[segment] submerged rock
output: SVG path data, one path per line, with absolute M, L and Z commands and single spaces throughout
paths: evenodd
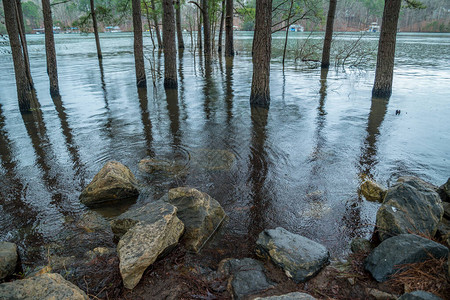
M 386 194 L 387 191 L 388 190 L 377 183 L 371 180 L 367 179 L 361 184 L 360 189 L 361 192 L 365 198 L 369 201 L 378 202 L 382 202 Z
M 225 171 L 230 170 L 234 163 L 236 159 L 235 155 L 231 152 L 227 150 L 211 149 L 195 149 L 190 153 L 191 157 L 191 162 L 195 167 L 212 171 Z
M 172 161 L 161 159 L 152 158 L 148 159 L 142 159 L 139 163 L 139 171 L 150 174 L 161 172 L 166 173 L 172 175 L 177 175 L 185 170 L 185 166 L 181 163 L 176 161 Z
M 420 291 L 414 291 L 410 293 L 406 293 L 397 299 L 399 300 L 441 300 L 443 299 L 431 293 L 424 291 L 418 290 Z
M 273 283 L 270 282 L 266 276 L 264 271 L 264 267 L 262 263 L 256 260 L 249 258 L 245 258 L 243 259 L 226 259 L 219 264 L 219 271 L 227 277 L 229 277 L 228 282 L 228 288 L 235 299 L 243 299 L 250 295 L 256 294 L 273 287 Z
M 13 274 L 15 270 L 18 258 L 17 249 L 17 248 L 16 244 L 8 242 L 0 242 L 0 280 L 1 280 Z
M 414 178 L 409 178 L 408 180 L 404 179 L 389 189 L 382 204 L 377 213 L 376 219 L 376 223 L 379 233 L 380 239 L 384 240 L 392 236 L 409 233 L 417 233 L 433 237 L 444 212 L 439 195 L 420 179 Z
M 103 204 L 133 197 L 135 197 L 139 194 L 137 182 L 129 168 L 118 162 L 114 161 L 108 161 L 105 165 L 95 176 L 88 186 L 83 190 L 80 196 L 80 201 L 87 206 L 98 206 Z
M 261 232 L 257 241 L 257 255 L 269 258 L 284 270 L 287 276 L 291 278 L 297 283 L 306 281 L 316 275 L 329 261 L 329 252 L 324 246 L 305 237 L 295 234 L 289 232 L 283 228 L 279 227 L 274 229 L 265 230 Z
M 315 298 L 308 294 L 304 293 L 296 292 L 286 294 L 277 296 L 262 297 L 261 299 L 260 297 L 253 299 L 256 300 L 315 300 Z
M 0 299 L 60 299 L 83 300 L 87 300 L 88 298 L 84 292 L 75 285 L 70 282 L 65 280 L 61 275 L 53 273 L 47 273 L 32 277 L 28 279 L 18 280 L 11 282 L 0 284 Z
M 207 194 L 199 191 L 193 188 L 185 187 L 180 187 L 169 190 L 168 196 L 163 199 L 178 208 L 177 215 L 185 225 L 185 231 L 184 239 L 187 249 L 193 251 L 198 252 L 218 228 L 226 216 L 224 210 L 217 201 Z
M 112 225 L 115 234 L 122 235 L 118 244 L 117 249 L 120 262 L 119 266 L 125 288 L 132 289 L 138 284 L 146 268 L 155 262 L 157 258 L 171 250 L 177 243 L 184 230 L 184 225 L 176 215 L 177 210 L 176 207 L 162 201 L 157 201 L 130 213 L 113 222 Z
M 375 279 L 379 282 L 385 281 L 392 275 L 399 271 L 399 265 L 422 262 L 431 258 L 430 255 L 437 259 L 442 258 L 447 258 L 449 252 L 448 248 L 435 242 L 419 236 L 411 234 L 402 234 L 390 238 L 384 241 L 372 251 L 365 261 L 365 269 L 370 272 Z

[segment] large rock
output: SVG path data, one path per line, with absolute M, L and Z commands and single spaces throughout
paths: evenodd
M 439 189 L 439 193 L 443 201 L 445 201 L 450 202 L 450 178 L 449 178 L 446 183 L 442 185 Z
M 376 220 L 376 224 L 379 231 L 380 240 L 384 240 L 392 236 L 409 233 L 415 233 L 430 236 L 434 236 L 444 211 L 442 205 L 439 195 L 421 180 L 413 177 L 406 180 L 401 181 L 389 189 L 382 204 L 377 213 Z
M 103 204 L 137 196 L 139 194 L 137 182 L 129 168 L 118 162 L 114 161 L 108 161 L 105 165 L 95 176 L 91 182 L 82 192 L 80 196 L 80 201 L 87 206 L 98 206 Z
M 1 280 L 13 274 L 15 270 L 18 258 L 17 249 L 17 248 L 16 244 L 8 242 L 0 242 L 0 280 Z
M 177 215 L 185 225 L 185 231 L 184 239 L 187 249 L 193 251 L 198 252 L 208 240 L 220 225 L 226 216 L 224 211 L 218 202 L 207 194 L 199 191 L 193 188 L 184 187 L 180 187 L 169 190 L 168 196 L 162 198 L 166 201 L 177 207 L 178 210 Z
M 243 259 L 226 259 L 219 264 L 219 272 L 228 278 L 228 288 L 235 299 L 243 299 L 250 295 L 256 294 L 273 287 L 273 283 L 269 281 L 265 274 L 263 264 L 256 260 L 249 258 L 245 258 Z
M 421 262 L 431 258 L 430 255 L 437 259 L 442 258 L 447 258 L 449 252 L 448 248 L 435 242 L 419 236 L 410 234 L 402 234 L 383 241 L 379 246 L 375 248 L 365 261 L 365 269 L 370 272 L 375 279 L 380 282 L 386 281 L 389 277 L 399 271 L 399 265 Z
M 73 284 L 65 280 L 61 275 L 53 273 L 46 273 L 28 279 L 18 280 L 11 282 L 0 284 L 0 299 L 46 299 L 50 300 L 54 299 L 79 300 L 88 300 L 87 296 L 83 291 Z
M 418 290 L 420 291 L 414 291 L 410 293 L 406 293 L 404 294 L 396 300 L 441 300 L 443 299 L 431 293 L 424 291 Z
M 315 300 L 315 298 L 308 294 L 299 292 L 293 292 L 286 294 L 277 296 L 261 297 L 256 298 L 253 300 Z
M 287 276 L 292 278 L 297 283 L 306 281 L 314 276 L 328 263 L 329 257 L 329 253 L 324 246 L 305 237 L 295 234 L 289 232 L 283 228 L 279 227 L 275 229 L 265 230 L 261 232 L 257 241 L 257 255 L 269 258 L 284 270 Z
M 176 215 L 177 208 L 161 201 L 155 203 L 151 203 L 139 211 L 150 215 L 146 216 L 136 213 L 136 219 L 126 218 L 121 218 L 120 226 L 112 224 L 112 228 L 116 233 L 123 234 L 118 244 L 117 249 L 120 262 L 119 266 L 125 288 L 132 289 L 138 284 L 146 268 L 152 264 L 159 256 L 164 254 L 171 250 L 177 243 L 184 230 L 184 225 Z
M 386 194 L 387 191 L 388 190 L 377 183 L 371 180 L 367 179 L 361 184 L 360 189 L 361 192 L 365 198 L 369 201 L 378 202 L 382 202 Z

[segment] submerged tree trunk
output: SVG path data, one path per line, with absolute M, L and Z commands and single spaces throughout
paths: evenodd
M 144 58 L 143 51 L 142 23 L 141 14 L 141 0 L 132 0 L 133 21 L 134 39 L 134 52 L 135 62 L 136 78 L 136 82 L 138 87 L 146 87 L 146 78 Z
M 100 43 L 98 30 L 97 23 L 95 8 L 94 4 L 94 0 L 90 0 L 91 14 L 93 23 L 94 35 L 95 36 L 96 44 L 98 59 L 100 60 L 102 59 L 102 55 Z
M 322 57 L 321 68 L 329 68 L 330 62 L 330 55 L 332 38 L 333 32 L 333 28 L 335 15 L 337 0 L 330 0 L 329 5 L 329 9 L 327 19 L 326 30 L 323 48 Z
M 222 43 L 223 29 L 224 25 L 225 9 L 225 0 L 222 0 L 222 7 L 220 23 L 218 41 L 218 52 L 221 53 L 222 51 Z
M 50 5 L 50 0 L 42 0 L 42 5 L 44 21 L 45 37 L 45 42 L 47 65 L 47 72 L 49 77 L 50 85 L 50 96 L 59 96 L 59 87 L 57 69 L 57 64 L 55 46 L 53 30 L 53 26 L 52 13 Z
M 393 75 L 396 39 L 398 19 L 401 6 L 401 0 L 386 0 L 384 9 L 381 29 L 379 42 L 374 86 L 372 92 L 373 97 L 390 97 L 392 91 Z
M 202 21 L 201 12 L 198 13 L 197 32 L 198 30 L 197 39 L 197 43 L 199 50 L 200 53 L 203 48 L 202 37 Z
M 167 89 L 177 89 L 177 78 L 176 55 L 175 30 L 174 9 L 172 0 L 163 0 L 163 32 L 164 54 L 164 87 Z
M 226 19 L 225 24 L 226 22 L 225 29 L 225 56 L 227 57 L 234 56 L 234 52 L 233 33 L 233 0 L 226 0 Z
M 180 49 L 184 49 L 184 44 L 182 32 L 181 23 L 181 8 L 180 6 L 181 4 L 179 0 L 176 0 L 176 4 L 175 8 L 176 14 L 176 28 L 177 32 L 178 48 Z
M 208 0 L 202 0 L 202 9 L 203 21 L 204 41 L 204 50 L 205 58 L 208 58 L 211 54 L 211 34 L 209 16 L 209 9 Z
M 26 60 L 24 56 L 24 51 L 19 31 L 20 21 L 18 17 L 19 13 L 16 1 L 6 0 L 2 0 L 5 16 L 5 23 L 8 34 L 13 60 L 18 100 L 19 104 L 19 108 L 22 113 L 29 112 L 34 98 L 33 86 L 27 73 L 26 66 Z
M 253 44 L 253 72 L 250 101 L 250 104 L 254 106 L 259 106 L 268 107 L 270 103 L 270 91 L 269 87 L 270 77 L 271 40 L 271 30 L 272 0 L 259 0 L 256 4 L 256 11 L 255 28 Z

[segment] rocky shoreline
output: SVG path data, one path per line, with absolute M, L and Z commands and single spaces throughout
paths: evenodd
M 409 291 L 405 289 L 387 292 L 383 291 L 383 284 L 412 264 L 425 262 L 431 259 L 448 261 L 445 274 L 448 287 L 450 275 L 449 251 L 450 237 L 450 179 L 439 188 L 416 177 L 400 177 L 397 183 L 387 189 L 370 180 L 365 180 L 361 186 L 361 194 L 369 201 L 377 201 L 381 203 L 377 213 L 375 230 L 372 240 L 356 239 L 352 241 L 351 248 L 356 255 L 363 254 L 360 262 L 365 271 L 371 274 L 371 283 L 361 290 L 361 285 L 355 282 L 359 275 L 350 267 L 353 257 L 343 263 L 330 262 L 329 252 L 323 245 L 280 227 L 262 231 L 255 245 L 255 257 L 228 258 L 221 261 L 216 269 L 194 273 L 208 286 L 204 295 L 195 295 L 199 299 L 314 299 L 331 297 L 323 292 L 338 284 L 333 298 L 344 299 L 349 297 L 379 299 L 443 299 L 426 291 Z M 99 261 L 119 270 L 120 278 L 109 278 L 105 283 L 119 282 L 124 287 L 119 297 L 157 299 L 142 292 L 132 294 L 148 269 L 162 261 L 170 261 L 175 249 L 180 248 L 200 256 L 200 251 L 220 227 L 226 217 L 226 213 L 217 201 L 207 194 L 191 187 L 180 187 L 169 190 L 160 200 L 148 199 L 142 207 L 129 210 L 100 227 L 109 227 L 117 243 L 117 248 L 96 248 L 85 254 L 90 261 Z M 66 280 L 60 275 L 44 268 L 17 281 L 13 275 L 20 263 L 16 244 L 0 241 L 0 287 L 0 299 L 77 299 L 102 298 L 103 294 L 92 295 Z M 127 167 L 117 162 L 108 162 L 80 195 L 80 201 L 88 207 L 110 206 L 140 194 L 139 183 Z M 166 163 L 159 166 L 156 160 L 140 162 L 144 169 L 175 172 L 173 165 Z M 190 299 L 189 295 L 180 296 L 177 292 L 181 287 L 167 286 L 169 299 Z M 355 291 L 340 292 L 344 286 Z

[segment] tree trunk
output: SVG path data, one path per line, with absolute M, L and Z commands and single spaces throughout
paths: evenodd
M 393 75 L 396 39 L 398 19 L 401 6 L 401 0 L 386 0 L 384 9 L 378 49 L 377 62 L 374 86 L 372 92 L 373 97 L 390 97 L 392 91 Z
M 253 44 L 253 73 L 251 90 L 250 103 L 253 106 L 257 106 L 268 107 L 270 103 L 270 90 L 269 86 L 270 78 L 271 39 L 271 24 L 272 4 L 272 0 L 259 0 L 256 4 L 256 9 L 255 28 Z
M 91 13 L 93 24 L 94 32 L 96 43 L 97 53 L 99 61 L 100 60 L 102 59 L 102 54 L 100 44 L 99 35 L 98 31 L 96 15 L 94 3 L 94 0 L 90 0 Z
M 197 30 L 198 31 L 197 38 L 197 42 L 200 53 L 202 49 L 203 48 L 202 37 L 202 15 L 200 11 L 198 15 Z
M 228 57 L 234 56 L 234 52 L 233 33 L 233 0 L 226 0 L 226 11 L 225 40 L 225 56 Z
M 158 16 L 155 11 L 156 11 L 155 1 L 153 0 L 151 0 L 151 4 L 152 14 L 154 24 L 159 48 L 161 48 L 163 47 L 163 43 L 161 39 L 161 36 L 159 28 L 158 20 Z
M 2 0 L 3 4 L 5 19 L 5 23 L 8 34 L 13 60 L 14 67 L 19 108 L 22 113 L 29 112 L 34 98 L 34 94 L 32 82 L 30 82 L 26 69 L 26 64 L 23 52 L 23 46 L 21 42 L 19 30 L 19 25 L 20 21 L 17 17 L 19 13 L 16 1 L 6 0 Z
M 223 31 L 225 15 L 225 0 L 222 0 L 222 7 L 220 23 L 219 33 L 218 40 L 218 52 L 221 53 L 222 51 L 222 41 Z
M 203 21 L 204 41 L 204 53 L 206 58 L 210 56 L 211 54 L 211 33 L 210 28 L 209 13 L 209 9 L 208 0 L 202 0 L 202 7 Z
M 329 68 L 330 62 L 330 56 L 331 46 L 333 31 L 333 27 L 335 15 L 337 0 L 330 0 L 329 5 L 329 9 L 327 19 L 326 30 L 323 48 L 322 57 L 321 68 Z
M 18 24 L 18 29 L 21 42 L 22 46 L 23 55 L 25 64 L 25 68 L 26 74 L 31 85 L 33 89 L 34 87 L 34 83 L 31 74 L 29 57 L 27 43 L 25 35 L 25 28 L 22 9 L 21 0 L 16 0 L 16 16 Z
M 137 87 L 146 87 L 146 78 L 144 58 L 143 51 L 142 23 L 141 14 L 141 0 L 132 0 L 133 21 L 134 39 L 134 53 L 135 61 L 136 79 Z
M 291 17 L 292 10 L 294 1 L 292 0 L 291 0 L 290 5 L 289 12 L 288 10 L 287 26 L 286 30 L 284 47 L 283 52 L 282 62 L 283 70 L 284 70 L 285 61 L 287 49 L 288 39 L 290 25 Z
M 176 15 L 176 28 L 177 32 L 178 48 L 180 49 L 184 49 L 184 44 L 182 32 L 181 23 L 181 9 L 180 5 L 181 5 L 179 0 L 176 0 L 176 5 L 175 9 Z
M 167 89 L 177 89 L 177 77 L 176 54 L 175 31 L 175 20 L 173 2 L 172 0 L 163 0 L 163 33 L 164 55 L 164 87 Z
M 47 72 L 49 77 L 50 85 L 50 96 L 59 96 L 59 89 L 57 69 L 57 64 L 55 46 L 53 30 L 53 26 L 52 13 L 50 5 L 50 0 L 42 0 L 42 5 L 44 22 L 45 36 L 45 42 L 47 65 Z

